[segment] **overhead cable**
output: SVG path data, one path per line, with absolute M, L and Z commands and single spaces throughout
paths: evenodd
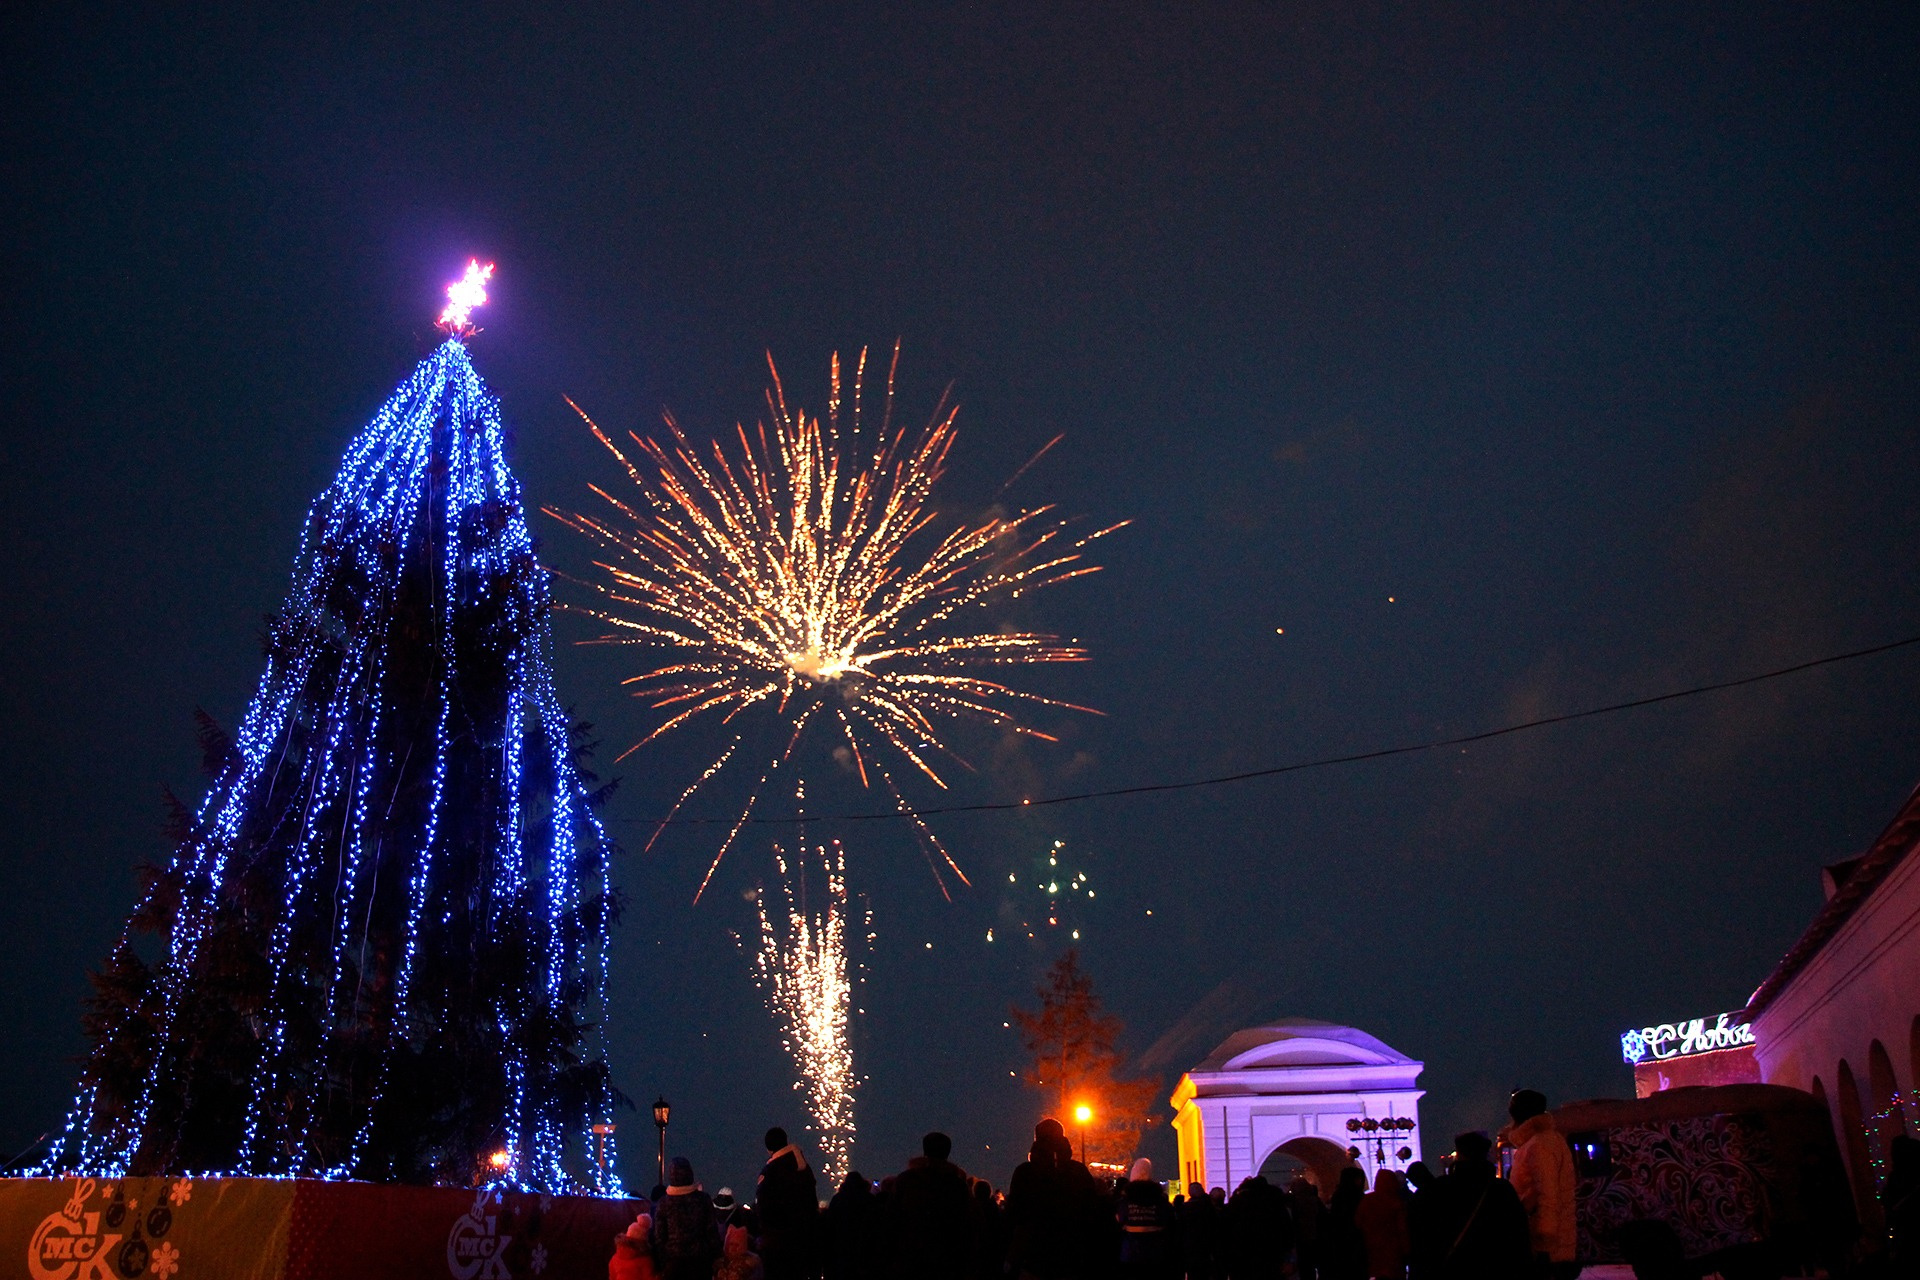
M 920 817 L 1010 811 L 1158 793 L 1186 791 L 1228 785 L 1288 774 L 1472 744 L 1522 732 L 1762 683 L 1826 666 L 1885 653 L 1920 644 L 1920 634 L 1895 641 L 1823 657 L 1764 672 L 1600 706 L 1523 721 L 1475 733 L 1294 762 L 1235 773 L 1173 781 L 1148 783 L 1011 801 L 969 803 L 914 809 Z M 809 823 L 901 820 L 901 811 L 886 811 L 799 816 L 754 816 L 747 820 L 750 825 L 782 826 Z M 678 816 L 668 819 L 622 819 L 618 821 L 656 826 L 689 826 L 731 822 L 733 818 Z

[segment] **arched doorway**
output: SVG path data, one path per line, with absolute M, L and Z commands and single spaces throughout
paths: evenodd
M 1865 1116 L 1860 1090 L 1850 1064 L 1843 1058 L 1837 1067 L 1836 1098 L 1842 1151 L 1848 1167 L 1849 1178 L 1860 1219 L 1869 1231 L 1877 1233 L 1883 1227 L 1864 1125 Z
M 1270 1183 L 1285 1190 L 1295 1176 L 1304 1175 L 1318 1190 L 1323 1200 L 1330 1198 L 1338 1182 L 1341 1170 L 1354 1164 L 1346 1149 L 1329 1140 L 1315 1137 L 1299 1137 L 1280 1144 L 1262 1162 L 1259 1172 Z
M 1865 1129 L 1873 1168 L 1877 1171 L 1886 1170 L 1892 1138 L 1906 1134 L 1906 1120 L 1890 1056 L 1881 1040 L 1875 1039 L 1870 1044 L 1868 1060 L 1868 1097 Z M 1882 1179 L 1876 1174 L 1876 1184 Z
M 1909 1048 L 1910 1066 L 1909 1082 L 1910 1092 L 1906 1101 L 1912 1112 L 1909 1118 L 1915 1128 L 1920 1129 L 1920 1015 L 1916 1015 L 1911 1023 Z

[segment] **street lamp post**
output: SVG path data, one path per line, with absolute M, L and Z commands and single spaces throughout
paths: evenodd
M 1091 1108 L 1083 1103 L 1075 1107 L 1075 1116 L 1080 1132 L 1080 1155 L 1082 1165 L 1086 1163 L 1086 1128 L 1093 1115 Z
M 659 1135 L 658 1184 L 664 1185 L 666 1178 L 665 1166 L 666 1158 L 665 1137 L 670 1115 L 669 1103 L 660 1095 L 653 1107 L 653 1116 Z

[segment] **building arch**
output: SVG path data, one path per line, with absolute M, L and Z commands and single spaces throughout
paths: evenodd
M 1915 1015 L 1911 1024 L 1909 1039 L 1910 1073 L 1908 1079 L 1911 1092 L 1909 1101 L 1915 1111 L 1909 1118 L 1914 1125 L 1920 1128 L 1920 1015 Z
M 1330 1198 L 1337 1185 L 1342 1169 L 1356 1166 L 1347 1149 L 1324 1137 L 1301 1136 L 1280 1142 L 1261 1155 L 1258 1167 L 1263 1173 L 1276 1156 L 1290 1156 L 1305 1166 L 1305 1173 L 1323 1198 Z
M 1864 1114 L 1860 1090 L 1848 1060 L 1841 1059 L 1837 1068 L 1836 1093 L 1839 1136 L 1857 1211 L 1863 1224 L 1869 1231 L 1877 1234 L 1882 1224 L 1864 1125 Z
M 1890 1055 L 1881 1041 L 1876 1037 L 1869 1046 L 1866 1106 L 1867 1112 L 1864 1126 L 1876 1193 L 1884 1181 L 1892 1138 L 1907 1133 L 1906 1118 Z
M 1183 1181 L 1231 1190 L 1258 1171 L 1277 1150 L 1297 1154 L 1329 1195 L 1341 1168 L 1355 1164 L 1371 1179 L 1377 1168 L 1400 1168 L 1420 1157 L 1417 1078 L 1425 1066 L 1359 1029 L 1296 1017 L 1236 1032 L 1182 1077 L 1171 1099 Z M 1361 1152 L 1356 1160 L 1347 1155 L 1350 1146 Z

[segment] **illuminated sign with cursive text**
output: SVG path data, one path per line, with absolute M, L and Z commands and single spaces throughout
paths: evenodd
M 1621 1037 L 1622 1057 L 1628 1063 L 1636 1066 L 1647 1060 L 1659 1061 L 1755 1044 L 1751 1024 L 1733 1021 L 1737 1014 L 1723 1013 L 1711 1022 L 1702 1018 L 1626 1031 Z

